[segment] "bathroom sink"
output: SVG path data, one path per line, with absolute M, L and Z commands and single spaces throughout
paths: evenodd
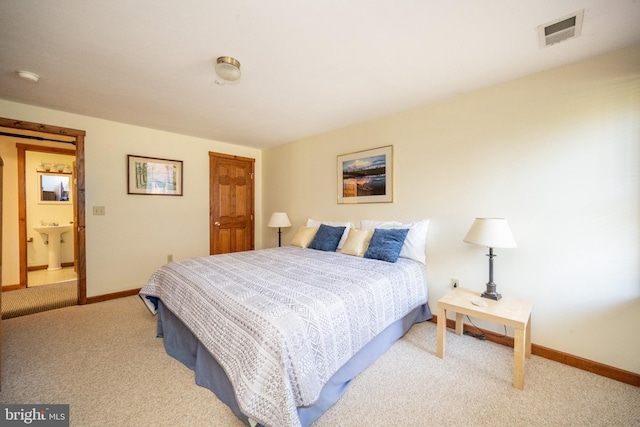
M 61 234 L 65 232 L 71 231 L 73 228 L 73 224 L 68 224 L 64 225 L 47 225 L 37 226 L 33 228 L 40 233 L 47 234 L 50 236 L 57 233 Z
M 67 224 L 63 225 L 40 225 L 33 228 L 39 233 L 48 235 L 48 266 L 47 270 L 57 270 L 61 269 L 61 265 L 60 242 L 62 234 L 73 230 L 73 224 Z

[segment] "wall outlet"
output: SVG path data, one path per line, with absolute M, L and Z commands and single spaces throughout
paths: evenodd
M 168 254 L 167 257 L 167 261 L 168 263 L 173 261 L 173 254 Z
M 460 284 L 460 283 L 459 279 L 455 278 L 451 278 L 451 279 L 450 283 L 453 288 L 458 288 Z

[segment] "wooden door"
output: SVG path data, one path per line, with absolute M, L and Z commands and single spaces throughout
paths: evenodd
M 254 250 L 254 173 L 255 159 L 234 156 L 210 152 L 210 255 L 250 250 Z

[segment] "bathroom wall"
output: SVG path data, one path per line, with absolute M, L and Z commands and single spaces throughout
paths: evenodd
M 33 227 L 44 221 L 48 224 L 52 223 L 67 224 L 73 220 L 73 206 L 71 200 L 67 203 L 61 202 L 42 202 L 39 197 L 40 187 L 40 174 L 36 170 L 43 163 L 63 164 L 70 165 L 75 160 L 74 156 L 28 151 L 25 155 L 25 168 L 26 204 L 27 248 L 27 267 L 43 266 L 48 264 L 48 254 L 47 237 L 35 231 Z M 74 262 L 74 242 L 72 232 L 62 234 L 61 253 L 61 263 L 70 263 Z
M 4 200 L 2 224 L 2 250 L 3 254 L 2 281 L 2 286 L 14 286 L 20 283 L 19 232 L 18 227 L 19 220 L 18 197 L 18 164 L 16 144 L 25 144 L 60 148 L 60 144 L 45 142 L 27 141 L 19 138 L 7 136 L 0 136 L 0 155 L 5 163 L 5 178 L 3 184 L 3 196 Z M 39 183 L 36 170 L 42 161 L 51 162 L 62 162 L 70 164 L 74 160 L 74 156 L 61 155 L 27 151 L 25 155 L 26 167 L 25 183 L 27 192 L 26 197 L 27 207 L 27 239 L 33 238 L 33 242 L 27 244 L 27 265 L 31 267 L 47 265 L 48 261 L 47 247 L 44 243 L 45 239 L 33 230 L 33 226 L 42 219 L 51 222 L 71 221 L 72 215 L 72 205 L 62 205 L 54 206 L 38 204 L 36 200 Z M 62 262 L 73 262 L 73 238 L 64 234 L 65 243 L 61 245 L 62 255 Z
M 18 195 L 18 187 L 16 182 L 17 172 L 17 153 L 14 139 L 2 136 L 0 139 L 0 156 L 4 161 L 3 199 L 2 232 L 2 276 L 1 281 L 3 286 L 17 285 L 20 281 L 19 270 L 19 257 L 18 214 L 18 209 L 17 205 Z

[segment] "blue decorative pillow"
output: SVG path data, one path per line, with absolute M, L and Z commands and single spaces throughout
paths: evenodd
M 375 229 L 367 250 L 364 255 L 365 258 L 376 259 L 394 263 L 396 262 L 398 258 L 409 230 L 407 229 Z
M 335 251 L 338 245 L 346 227 L 342 226 L 338 227 L 329 226 L 324 224 L 321 224 L 318 229 L 313 240 L 308 248 L 325 251 Z

